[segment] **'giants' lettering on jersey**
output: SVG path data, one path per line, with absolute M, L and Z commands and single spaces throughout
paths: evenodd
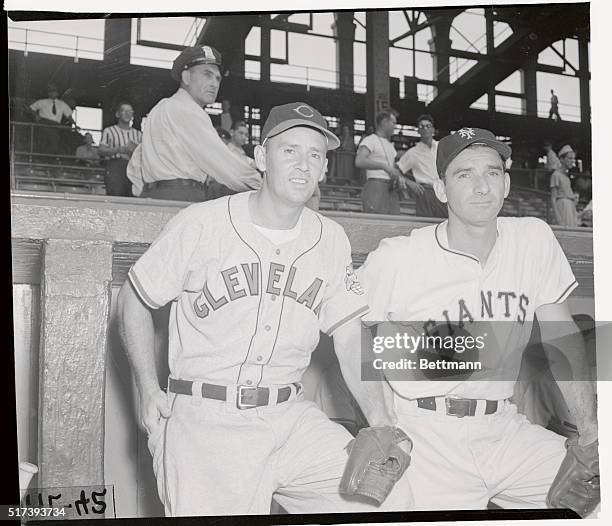
M 516 314 L 515 320 L 524 325 L 527 315 L 527 308 L 530 302 L 529 297 L 523 293 L 519 294 L 511 291 L 480 291 L 480 319 L 486 320 L 487 319 L 508 320 Z M 449 309 L 442 310 L 442 315 L 449 322 L 458 322 L 462 326 L 464 322 L 472 323 L 475 319 L 473 313 L 467 305 L 465 299 L 461 298 L 457 302 L 457 309 L 454 313 Z
M 215 311 L 232 301 L 242 298 L 248 295 L 253 296 L 261 295 L 262 287 L 260 280 L 260 266 L 259 262 L 253 262 L 231 267 L 220 272 L 227 293 L 216 298 L 211 292 L 207 282 L 205 282 L 202 291 L 194 301 L 193 305 L 196 315 L 200 318 L 206 318 L 211 310 Z M 315 302 L 323 284 L 323 280 L 317 277 L 303 290 L 294 290 L 294 285 L 297 268 L 292 265 L 287 271 L 285 265 L 279 263 L 271 262 L 268 269 L 264 292 L 268 294 L 287 297 L 308 308 L 317 312 L 320 304 L 315 307 Z M 286 279 L 281 287 L 281 282 L 286 273 Z

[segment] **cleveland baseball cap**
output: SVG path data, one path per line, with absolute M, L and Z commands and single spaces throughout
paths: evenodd
M 575 153 L 574 151 L 570 145 L 565 145 L 559 150 L 558 155 L 560 157 L 564 156 L 570 153 Z
M 194 46 L 185 48 L 178 56 L 175 60 L 171 72 L 171 77 L 180 83 L 182 71 L 186 70 L 194 66 L 201 64 L 213 64 L 218 66 L 222 74 L 225 73 L 222 62 L 222 55 L 218 50 L 211 46 L 204 45 L 202 46 Z
M 482 144 L 490 147 L 496 150 L 505 162 L 511 156 L 512 150 L 508 145 L 497 140 L 494 134 L 488 130 L 478 128 L 464 127 L 451 134 L 446 136 L 439 141 L 437 150 L 436 165 L 438 173 L 443 178 L 446 169 L 450 163 L 459 153 L 472 144 Z
M 324 134 L 327 139 L 329 151 L 335 149 L 340 145 L 340 141 L 337 136 L 328 130 L 327 123 L 325 119 L 318 111 L 307 104 L 302 102 L 295 102 L 277 106 L 272 108 L 264 125 L 262 132 L 262 144 L 269 138 L 277 135 L 291 128 L 299 126 L 305 126 L 313 128 Z

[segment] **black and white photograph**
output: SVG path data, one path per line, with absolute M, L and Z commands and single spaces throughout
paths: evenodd
M 318 524 L 508 521 L 590 519 L 596 525 L 609 518 L 606 402 L 612 395 L 612 317 L 609 242 L 609 87 L 604 2 L 463 2 L 458 0 L 295 4 L 141 5 L 131 1 L 88 7 L 64 0 L 52 6 L 14 0 L 6 3 L 12 305 L 10 380 L 14 380 L 14 407 L 9 407 L 17 449 L 8 469 L 18 473 L 19 491 L 1 507 L 0 518 L 32 523 L 100 520 L 116 524 Z

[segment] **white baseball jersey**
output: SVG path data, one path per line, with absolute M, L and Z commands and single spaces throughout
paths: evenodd
M 501 217 L 497 219 L 497 240 L 484 266 L 475 256 L 448 248 L 447 222 L 413 230 L 409 236 L 384 239 L 357 272 L 358 278 L 368 293 L 370 312 L 363 318 L 364 322 L 405 321 L 466 323 L 491 321 L 499 348 L 510 351 L 522 350 L 529 339 L 535 310 L 542 305 L 563 302 L 578 285 L 567 260 L 549 225 L 536 218 Z M 450 394 L 467 398 L 502 399 L 511 397 L 516 376 L 520 363 L 520 353 L 515 352 L 504 364 L 504 381 L 389 381 L 394 390 L 404 397 L 409 398 Z
M 277 246 L 253 226 L 248 207 L 251 191 L 228 197 L 193 205 L 183 210 L 170 220 L 160 235 L 129 272 L 129 279 L 144 302 L 154 309 L 172 301 L 169 330 L 169 362 L 171 375 L 176 378 L 201 380 L 218 384 L 275 385 L 299 381 L 319 340 L 319 330 L 331 335 L 337 328 L 368 311 L 366 297 L 353 272 L 349 242 L 341 226 L 307 208 L 302 211 L 300 236 Z

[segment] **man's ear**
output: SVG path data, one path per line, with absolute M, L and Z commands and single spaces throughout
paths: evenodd
M 439 179 L 434 182 L 433 188 L 435 193 L 435 194 L 439 201 L 443 203 L 447 203 L 447 200 L 445 184 L 443 180 Z
M 324 180 L 327 173 L 328 165 L 328 160 L 326 157 L 324 165 L 322 168 L 321 173 L 318 179 L 319 184 L 320 183 Z
M 264 146 L 260 145 L 256 145 L 254 149 L 254 157 L 256 166 L 259 171 L 265 172 L 266 168 L 266 151 Z
M 508 197 L 511 185 L 510 177 L 508 172 L 506 172 L 504 178 L 505 191 L 504 194 L 504 199 Z
M 190 81 L 190 70 L 188 69 L 181 71 L 181 84 L 187 86 L 189 85 Z

